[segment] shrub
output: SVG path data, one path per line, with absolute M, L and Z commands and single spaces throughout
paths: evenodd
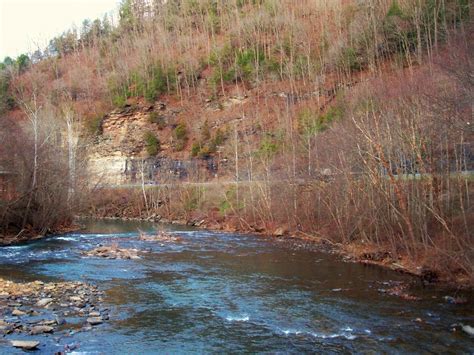
M 168 90 L 168 82 L 173 82 L 173 79 L 169 80 L 169 78 L 173 76 L 171 70 L 166 74 L 160 66 L 156 66 L 148 71 L 148 80 L 145 87 L 143 95 L 148 102 L 154 102 L 158 97 L 160 95 L 164 93 Z
M 362 57 L 357 51 L 354 47 L 349 47 L 344 49 L 339 60 L 339 64 L 341 68 L 347 69 L 351 71 L 360 71 L 364 67 L 363 63 L 363 59 Z
M 103 115 L 99 114 L 99 115 L 94 116 L 86 121 L 86 128 L 89 134 L 93 136 L 94 136 L 98 135 L 102 133 L 101 127 L 101 123 L 103 118 Z
M 126 105 L 127 101 L 127 95 L 125 95 L 122 93 L 118 93 L 113 96 L 112 101 L 113 105 L 117 107 L 122 108 Z
M 216 132 L 210 143 L 209 147 L 210 149 L 210 153 L 212 153 L 216 152 L 218 146 L 222 145 L 224 142 L 226 137 L 225 136 L 224 132 L 219 128 Z
M 236 57 L 235 70 L 239 79 L 244 80 L 250 80 L 256 71 L 256 63 L 262 64 L 264 60 L 263 52 L 256 53 L 254 49 L 247 49 L 237 53 Z
M 194 188 L 185 191 L 183 198 L 183 208 L 184 208 L 186 212 L 190 212 L 196 210 L 200 207 L 201 203 L 201 194 L 198 189 Z
M 154 111 L 153 111 L 149 114 L 148 118 L 150 123 L 157 124 L 158 128 L 161 130 L 165 128 L 166 126 L 166 122 L 165 117 L 161 115 Z
M 191 156 L 193 157 L 197 157 L 199 154 L 201 150 L 201 143 L 199 142 L 194 142 L 191 148 Z
M 174 130 L 174 135 L 177 140 L 186 140 L 187 138 L 187 129 L 185 123 L 179 123 L 175 129 Z
M 242 210 L 245 206 L 243 202 L 238 200 L 237 197 L 237 191 L 235 186 L 231 186 L 225 193 L 225 197 L 220 201 L 219 206 L 219 211 L 222 216 L 226 216 L 229 212 L 229 211 L 233 210 L 237 211 Z
M 201 132 L 202 140 L 198 142 L 193 143 L 191 150 L 191 156 L 194 157 L 200 156 L 198 157 L 204 158 L 208 157 L 217 151 L 217 147 L 223 143 L 225 139 L 225 136 L 221 129 L 218 129 L 213 137 L 211 139 L 211 135 L 207 126 L 207 120 L 203 127 L 203 131 Z
M 391 5 L 386 15 L 386 17 L 398 17 L 402 18 L 404 16 L 403 13 L 403 12 L 400 7 L 397 0 L 393 0 Z
M 147 131 L 144 136 L 146 150 L 149 156 L 156 156 L 160 150 L 161 149 L 159 140 L 153 132 L 149 131 Z
M 0 113 L 14 108 L 15 106 L 15 102 L 13 98 L 10 94 L 9 88 L 10 86 L 10 78 L 8 74 L 7 76 L 7 72 L 0 69 Z
M 184 149 L 186 142 L 187 141 L 177 141 L 174 146 L 175 151 L 182 151 Z
M 279 147 L 278 143 L 275 138 L 268 134 L 262 139 L 257 154 L 262 157 L 268 159 L 269 159 L 274 156 L 277 151 L 278 151 Z
M 176 151 L 179 151 L 183 150 L 185 146 L 188 139 L 187 133 L 187 129 L 185 123 L 181 122 L 183 123 L 178 124 L 174 130 L 173 131 L 173 135 L 176 141 L 174 147 Z
M 210 156 L 210 154 L 214 153 L 215 152 L 210 150 L 212 149 L 208 146 L 210 145 L 204 145 L 206 146 L 202 146 L 199 152 L 199 156 L 202 158 L 206 158 Z
M 205 142 L 209 140 L 211 136 L 209 125 L 207 119 L 206 119 L 202 127 L 201 128 L 201 139 Z
M 298 125 L 300 134 L 305 135 L 313 135 L 324 131 L 329 128 L 330 124 L 334 121 L 341 118 L 343 115 L 343 108 L 339 106 L 335 106 L 328 109 L 326 113 L 321 115 L 312 111 L 311 109 L 307 108 L 303 109 L 298 115 Z

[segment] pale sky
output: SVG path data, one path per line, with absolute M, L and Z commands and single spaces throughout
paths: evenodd
M 0 62 L 7 56 L 14 58 L 21 54 L 34 52 L 39 47 L 44 50 L 50 39 L 75 25 L 80 29 L 83 19 L 90 19 L 103 18 L 104 14 L 116 14 L 120 0 L 0 0 Z

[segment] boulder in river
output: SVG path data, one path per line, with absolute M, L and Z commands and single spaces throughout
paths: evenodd
M 18 348 L 20 348 L 26 350 L 33 350 L 37 348 L 39 346 L 40 342 L 36 341 L 28 341 L 16 340 L 12 340 L 11 343 L 12 346 Z

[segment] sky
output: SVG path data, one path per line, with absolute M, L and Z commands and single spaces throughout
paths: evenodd
M 7 56 L 14 58 L 23 53 L 33 53 L 38 47 L 44 50 L 49 40 L 75 25 L 80 28 L 83 20 L 101 18 L 106 14 L 116 14 L 120 0 L 0 0 L 0 62 Z

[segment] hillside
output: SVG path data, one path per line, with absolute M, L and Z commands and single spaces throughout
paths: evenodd
M 472 231 L 472 149 L 473 55 L 471 5 L 468 0 L 383 0 L 362 2 L 354 0 L 248 0 L 220 1 L 204 0 L 162 1 L 126 0 L 121 3 L 119 23 L 112 25 L 108 19 L 86 23 L 78 33 L 71 30 L 52 40 L 49 47 L 34 57 L 3 63 L 0 98 L 5 141 L 13 129 L 21 131 L 27 144 L 12 143 L 10 152 L 2 152 L 2 164 L 25 177 L 16 187 L 16 195 L 3 204 L 3 233 L 26 229 L 53 230 L 55 225 L 65 224 L 80 207 L 98 214 L 145 218 L 156 214 L 171 219 L 203 219 L 213 226 L 308 236 L 331 241 L 373 262 L 405 263 L 407 268 L 421 275 L 426 268 L 441 278 L 473 283 L 474 278 Z M 90 191 L 90 185 L 119 185 L 137 182 L 137 191 Z M 36 209 L 48 217 L 59 205 L 64 213 L 47 223 L 40 221 Z M 212 188 L 190 187 L 179 183 L 205 181 L 217 182 Z M 145 189 L 144 183 L 151 181 L 174 185 L 168 189 Z M 24 158 L 21 165 L 13 161 L 11 151 Z M 60 188 L 50 189 L 52 179 Z

